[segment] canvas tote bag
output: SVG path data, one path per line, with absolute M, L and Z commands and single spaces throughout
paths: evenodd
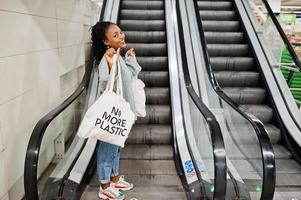
M 87 111 L 80 125 L 78 132 L 78 137 L 90 138 L 94 138 L 105 142 L 123 147 L 126 140 L 127 139 L 135 119 L 135 115 L 131 109 L 129 104 L 123 97 L 122 79 L 118 55 L 118 53 L 113 56 L 113 64 L 109 78 L 106 88 L 103 93 L 99 98 Z M 113 90 L 114 88 L 116 69 L 118 72 L 118 80 L 117 78 L 118 89 L 115 93 Z
M 145 85 L 143 81 L 137 78 L 139 77 L 135 76 L 134 76 L 131 83 L 132 83 L 133 97 L 134 95 L 135 111 L 136 115 L 140 117 L 145 117 L 146 115 L 146 97 L 144 87 L 145 89 Z

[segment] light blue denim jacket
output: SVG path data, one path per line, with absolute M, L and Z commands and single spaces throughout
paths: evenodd
M 141 66 L 138 63 L 134 57 L 125 55 L 125 60 L 123 60 L 120 56 L 119 58 L 122 77 L 123 96 L 127 102 L 129 102 L 130 105 L 133 112 L 136 110 L 135 107 L 134 99 L 131 81 L 133 77 L 138 75 L 141 70 Z M 108 64 L 104 55 L 98 66 L 99 81 L 98 82 L 98 95 L 100 96 L 105 89 L 108 81 L 109 75 L 109 71 Z M 116 75 L 116 79 L 117 77 L 119 75 Z

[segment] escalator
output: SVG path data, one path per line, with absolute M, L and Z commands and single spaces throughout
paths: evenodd
M 132 129 L 124 149 L 121 150 L 120 172 L 130 182 L 134 183 L 134 190 L 126 192 L 126 199 L 214 199 L 224 199 L 226 188 L 226 164 L 224 143 L 218 122 L 213 115 L 197 96 L 188 78 L 187 71 L 179 72 L 182 66 L 180 57 L 175 49 L 180 49 L 177 38 L 176 25 L 173 16 L 174 11 L 172 0 L 159 1 L 129 0 L 112 0 L 104 2 L 100 20 L 116 22 L 126 34 L 127 49 L 134 48 L 137 54 L 137 59 L 142 68 L 138 78 L 143 80 L 146 86 L 146 117 L 138 119 Z M 24 173 L 25 195 L 26 199 L 36 200 L 43 199 L 81 199 L 88 200 L 97 198 L 99 184 L 95 168 L 96 164 L 97 141 L 93 139 L 85 139 L 77 137 L 76 133 L 80 120 L 87 109 L 94 103 L 97 98 L 98 89 L 97 85 L 98 75 L 97 69 L 91 58 L 83 79 L 73 94 L 57 107 L 40 119 L 34 129 L 29 142 L 26 156 Z M 200 153 L 205 156 L 208 162 L 203 164 L 208 170 L 208 177 L 202 177 L 199 157 Z M 193 136 L 202 144 L 201 148 L 193 146 L 187 138 Z M 191 115 L 182 106 L 183 102 L 189 103 Z M 64 141 L 65 133 L 68 134 L 68 142 Z M 202 139 L 206 131 L 206 144 Z M 183 79 L 185 75 L 185 84 L 178 82 Z M 193 121 L 189 121 L 191 117 L 196 117 Z M 66 118 L 70 119 L 70 123 L 66 123 Z
M 175 167 L 174 156 L 172 144 L 172 133 L 169 82 L 168 65 L 164 1 L 136 1 L 124 0 L 120 2 L 120 7 L 118 24 L 125 33 L 126 37 L 127 48 L 134 48 L 136 53 L 137 59 L 142 68 L 139 78 L 145 82 L 146 102 L 146 117 L 138 119 L 132 129 L 124 149 L 121 150 L 120 173 L 124 175 L 127 181 L 134 183 L 134 189 L 126 193 L 126 198 L 129 199 L 133 198 L 149 200 L 154 199 L 186 199 L 184 189 Z M 82 195 L 82 199 L 92 199 L 98 191 L 99 185 L 96 172 L 90 183 Z
M 199 29 L 203 34 L 204 38 L 200 39 L 205 41 L 211 67 L 218 84 L 226 95 L 242 110 L 246 113 L 253 115 L 263 123 L 267 131 L 275 153 L 276 161 L 276 191 L 291 192 L 296 192 L 299 190 L 301 177 L 301 169 L 300 164 L 296 161 L 298 159 L 287 139 L 290 131 L 289 128 L 284 126 L 284 123 L 280 116 L 282 114 L 276 106 L 275 101 L 283 101 L 280 99 L 274 99 L 267 79 L 264 74 L 262 67 L 256 53 L 258 49 L 254 49 L 242 18 L 242 14 L 238 10 L 237 1 L 231 0 L 199 0 L 194 2 L 198 19 Z M 247 137 L 246 133 L 242 132 L 241 137 Z

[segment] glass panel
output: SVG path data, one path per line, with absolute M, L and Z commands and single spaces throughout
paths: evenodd
M 264 49 L 270 57 L 271 65 L 276 68 L 272 70 L 276 76 L 282 76 L 284 79 L 283 83 L 278 81 L 278 83 L 282 84 L 286 81 L 287 85 L 293 96 L 295 100 L 298 107 L 300 108 L 301 95 L 301 73 L 294 60 L 285 43 L 276 27 L 276 26 L 268 12 L 266 7 L 262 0 L 249 0 L 250 6 L 253 13 L 252 17 L 256 23 L 256 28 L 260 34 L 259 33 L 259 38 Z M 297 55 L 301 55 L 300 46 L 298 46 L 298 41 L 296 36 L 294 33 L 294 26 L 296 23 L 296 14 L 280 13 L 282 14 L 275 14 L 279 23 L 280 23 L 286 36 L 294 49 Z M 281 91 L 284 91 L 283 86 Z
M 184 115 L 185 123 L 185 127 L 187 135 L 188 140 L 199 172 L 200 172 L 203 182 L 203 191 L 202 191 L 207 198 L 212 199 L 214 190 L 214 168 L 213 153 L 211 141 L 211 136 L 209 128 L 206 121 L 204 117 L 189 95 L 186 88 L 182 82 L 182 87 L 181 89 L 183 94 L 182 97 L 182 103 Z
M 77 135 L 76 135 L 78 127 L 80 123 L 82 114 L 84 109 L 85 96 L 86 96 L 85 92 L 84 92 L 72 103 L 51 122 L 45 132 L 40 149 L 38 164 L 38 189 L 39 195 L 45 192 L 45 187 L 49 181 L 53 181 L 50 176 L 56 167 L 60 164 L 64 157 L 68 155 L 67 152 L 72 152 L 75 147 L 76 149 L 76 144 L 79 139 Z
M 254 128 L 250 122 L 219 97 L 212 87 L 207 74 L 203 74 L 199 79 L 205 86 L 206 94 L 199 95 L 204 99 L 204 101 L 219 122 L 222 132 L 224 140 L 227 158 L 228 175 L 227 186 L 227 195 L 226 199 L 230 199 L 234 196 L 238 196 L 247 199 L 260 199 L 262 184 L 262 177 L 263 171 L 261 153 L 259 142 Z M 197 67 L 201 67 L 204 65 L 200 65 Z M 204 69 L 205 73 L 208 70 Z

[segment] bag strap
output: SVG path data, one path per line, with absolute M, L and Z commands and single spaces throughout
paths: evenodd
M 120 49 L 118 49 L 116 54 L 113 55 L 113 60 L 110 76 L 109 74 L 109 79 L 105 90 L 108 91 L 113 92 L 114 85 L 115 79 L 116 70 L 117 66 L 118 57 L 119 55 Z
M 118 58 L 117 63 L 118 77 L 118 85 L 117 89 L 118 87 L 117 92 L 120 96 L 121 94 L 121 97 L 123 97 L 123 93 L 122 78 L 120 63 L 120 61 Z

